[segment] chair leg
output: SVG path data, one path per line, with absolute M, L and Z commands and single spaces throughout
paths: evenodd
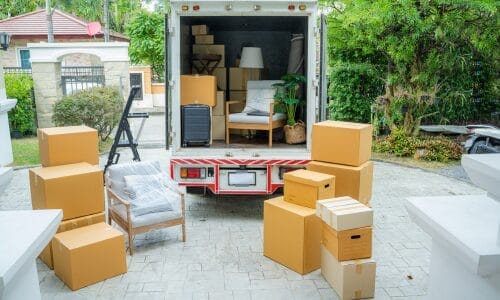
M 226 141 L 225 139 L 226 144 L 229 144 L 230 140 L 230 128 L 229 130 L 226 126 Z M 226 125 L 227 127 L 227 124 Z
M 128 232 L 129 246 L 129 251 L 131 256 L 132 256 L 134 252 L 133 237 L 130 232 Z
M 182 241 L 185 242 L 186 240 L 186 235 L 185 224 L 185 220 L 182 224 Z
M 273 130 L 272 128 L 271 128 L 269 131 L 269 139 L 268 146 L 271 147 L 272 147 Z

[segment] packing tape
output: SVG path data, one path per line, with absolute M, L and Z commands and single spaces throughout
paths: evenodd
M 356 290 L 354 293 L 354 299 L 361 299 L 362 295 L 362 291 L 360 290 Z
M 363 264 L 360 260 L 356 260 L 354 261 L 355 263 L 355 269 L 356 273 L 360 274 L 361 272 L 362 274 L 362 270 Z

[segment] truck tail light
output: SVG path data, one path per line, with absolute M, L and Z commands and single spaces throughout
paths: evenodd
M 289 5 L 288 8 L 288 10 L 295 10 L 295 5 Z
M 200 8 L 200 6 L 198 5 L 194 5 L 193 7 L 193 11 L 198 11 Z
M 299 5 L 299 10 L 303 11 L 306 10 L 306 5 Z
M 182 5 L 181 9 L 183 10 L 181 11 L 188 11 L 189 10 L 189 6 L 187 5 Z
M 180 176 L 181 178 L 198 179 L 202 179 L 206 178 L 206 168 L 181 168 L 180 172 Z

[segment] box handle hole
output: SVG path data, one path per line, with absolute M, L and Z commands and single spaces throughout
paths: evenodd
M 351 239 L 359 239 L 360 237 L 360 235 L 355 235 L 351 236 Z
M 330 184 L 326 184 L 325 187 L 325 188 L 329 188 L 330 186 Z

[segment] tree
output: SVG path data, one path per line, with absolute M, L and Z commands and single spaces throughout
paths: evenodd
M 0 19 L 12 17 L 33 11 L 38 8 L 43 6 L 45 1 L 43 0 L 2 0 L 0 3 Z
M 141 11 L 131 20 L 126 29 L 126 33 L 130 38 L 129 55 L 133 64 L 143 63 L 151 65 L 153 73 L 156 77 L 160 79 L 164 77 L 165 64 L 164 63 L 165 48 L 164 41 L 164 15 L 156 12 L 151 13 L 146 11 Z
M 493 0 L 430 0 L 426 1 L 414 0 L 410 1 L 378 0 L 346 0 L 340 5 L 336 2 L 327 2 L 333 11 L 329 17 L 329 53 L 331 62 L 346 61 L 365 64 L 374 69 L 385 82 L 385 94 L 379 96 L 378 101 L 391 128 L 402 126 L 407 135 L 416 135 L 422 119 L 436 112 L 429 111 L 442 87 L 458 72 L 465 72 L 468 64 L 479 57 L 492 67 L 498 70 L 499 53 L 496 47 L 498 43 L 498 24 L 497 3 Z M 394 113 L 402 114 L 401 123 L 396 123 Z M 394 112 L 395 106 L 399 111 Z

